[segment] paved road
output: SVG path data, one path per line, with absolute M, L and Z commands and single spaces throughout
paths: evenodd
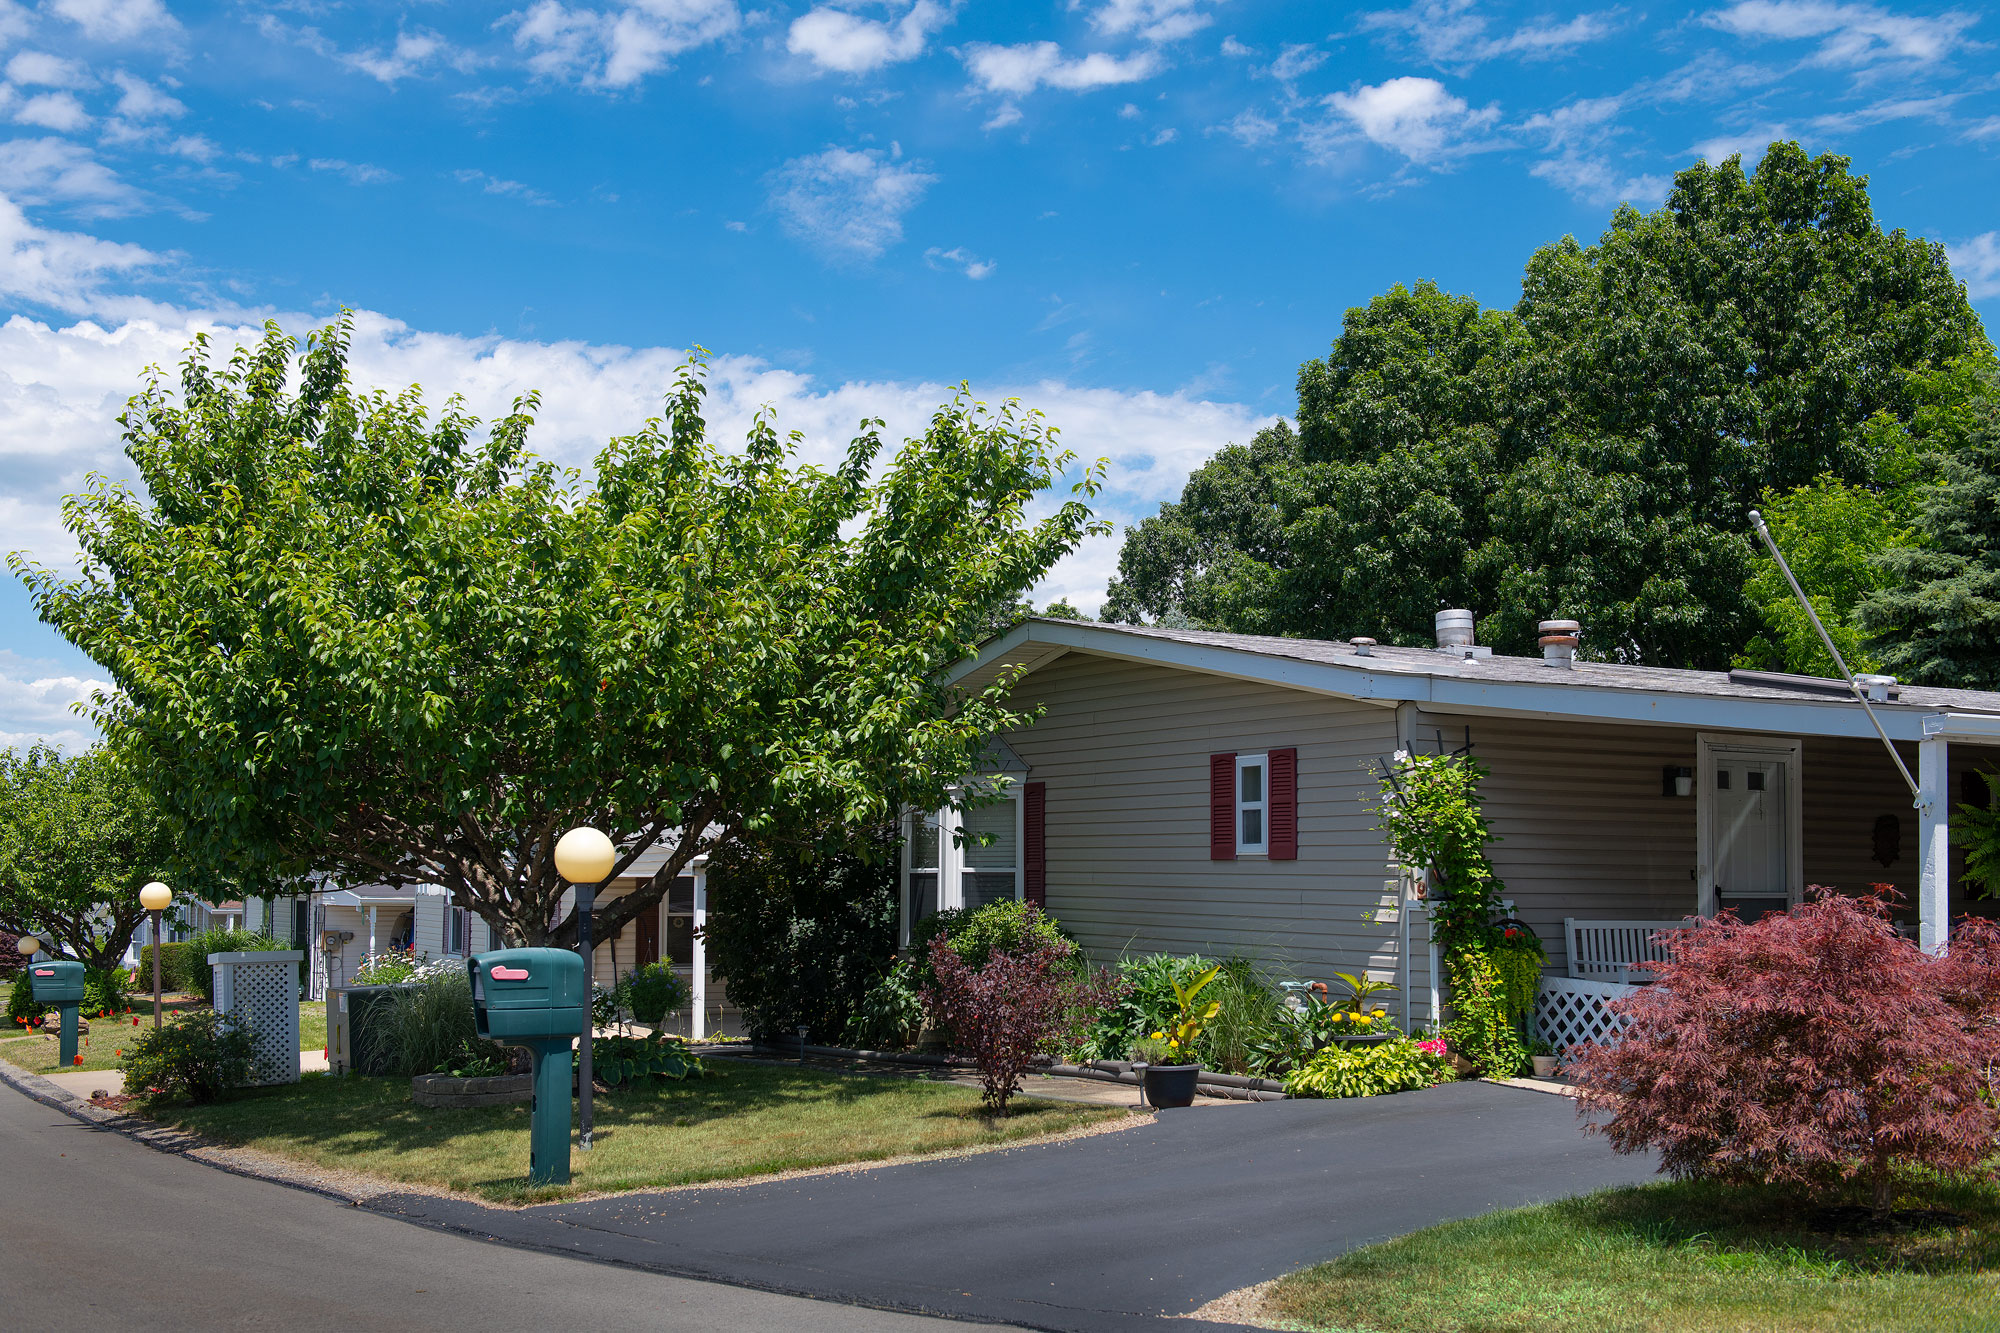
M 144 1147 L 116 1133 L 88 1126 L 0 1085 L 0 1213 L 7 1218 L 0 1263 L 0 1324 L 21 1329 L 103 1328 L 157 1331 L 280 1328 L 287 1330 L 433 1330 L 650 1329 L 790 1333 L 914 1332 L 963 1325 L 702 1282 L 492 1245 L 436 1230 L 427 1230 L 288 1187 L 247 1179 Z
M 968 1318 L 1088 1333 L 1151 1327 L 1226 1293 L 1365 1244 L 1445 1220 L 1651 1177 L 1652 1161 L 1619 1157 L 1579 1131 L 1569 1098 L 1482 1083 L 1459 1083 L 1416 1093 L 1346 1101 L 1294 1101 L 1162 1113 L 1152 1124 L 1113 1134 L 952 1159 L 730 1188 L 670 1192 L 509 1211 L 410 1195 L 380 1197 L 368 1205 L 426 1225 L 558 1252 L 584 1252 L 647 1268 Z M 1164 1325 L 1170 1333 L 1191 1333 L 1202 1324 Z

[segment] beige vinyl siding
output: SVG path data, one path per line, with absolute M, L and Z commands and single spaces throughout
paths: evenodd
M 1434 750 L 1440 730 L 1448 750 L 1463 745 L 1469 726 L 1474 756 L 1491 770 L 1481 790 L 1484 812 L 1497 839 L 1488 854 L 1519 914 L 1542 938 L 1553 972 L 1565 972 L 1564 917 L 1668 921 L 1697 910 L 1696 799 L 1662 796 L 1664 766 L 1695 767 L 1697 739 L 1694 730 L 1590 724 L 1557 719 L 1516 719 L 1425 712 L 1419 722 L 1423 750 Z
M 1806 738 L 1803 744 L 1803 784 L 1806 794 L 1803 816 L 1805 881 L 1857 894 L 1875 883 L 1889 883 L 1903 896 L 1895 915 L 1913 934 L 1916 929 L 1916 895 L 1919 872 L 1917 815 L 1908 788 L 1879 741 Z M 2000 750 L 1959 744 L 1949 748 L 1949 799 L 1954 813 L 1962 797 L 1966 773 L 1983 768 L 2000 770 Z M 2000 903 L 1973 899 L 1960 881 L 1965 861 L 1962 847 L 1953 848 L 1950 917 L 1966 914 L 2000 915 Z M 1875 857 L 1875 823 L 1884 814 L 1897 817 L 1901 842 L 1898 857 L 1885 867 Z M 1917 768 L 1916 746 L 1900 743 L 1897 748 L 1913 775 Z
M 1397 974 L 1396 884 L 1388 850 L 1363 799 L 1377 789 L 1369 766 L 1395 749 L 1394 710 L 1274 687 L 1073 653 L 1027 677 L 1015 699 L 1046 710 L 1034 727 L 1005 737 L 1046 789 L 1047 906 L 1098 962 L 1157 951 L 1250 957 L 1274 974 L 1324 979 L 1335 969 Z M 1252 753 L 1282 747 L 1298 749 L 1298 860 L 1211 861 L 1209 854 L 1209 755 L 1220 752 Z M 1428 991 L 1419 920 L 1414 998 Z

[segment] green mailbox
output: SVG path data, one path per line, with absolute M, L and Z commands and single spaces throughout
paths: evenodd
M 530 1184 L 569 1182 L 573 1043 L 582 1034 L 589 997 L 582 958 L 573 951 L 544 948 L 494 950 L 468 959 L 478 1036 L 505 1044 L 523 1046 L 531 1052 L 535 1093 L 531 1131 Z
M 59 1056 L 63 1067 L 73 1065 L 77 1052 L 77 1025 L 78 1007 L 84 1000 L 84 966 L 80 961 L 51 959 L 34 961 L 27 969 L 34 999 L 39 1003 L 57 1006 L 60 1016 Z

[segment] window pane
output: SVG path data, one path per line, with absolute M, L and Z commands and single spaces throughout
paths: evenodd
M 1264 799 L 1263 786 L 1264 769 L 1261 764 L 1244 766 L 1239 772 L 1239 800 L 1243 802 L 1260 802 Z
M 967 872 L 962 878 L 962 893 L 965 910 L 971 911 L 990 902 L 1014 900 L 1015 895 L 1015 875 L 1011 872 Z
M 962 826 L 964 831 L 963 864 L 968 867 L 1012 870 L 1016 869 L 1015 804 L 1011 799 L 992 805 L 964 811 Z M 991 836 L 990 845 L 977 846 L 981 834 Z
M 913 831 L 910 849 L 910 864 L 913 869 L 936 869 L 938 864 L 938 824 L 934 815 L 926 814 L 912 820 Z
M 1264 815 L 1261 809 L 1245 809 L 1240 812 L 1241 824 L 1240 842 L 1246 846 L 1255 846 L 1262 845 L 1264 841 Z
M 687 967 L 692 965 L 693 919 L 691 915 L 674 914 L 667 917 L 667 932 L 666 953 L 667 961 L 674 966 Z
M 912 925 L 938 911 L 938 874 L 934 871 L 912 872 L 909 878 L 909 919 Z

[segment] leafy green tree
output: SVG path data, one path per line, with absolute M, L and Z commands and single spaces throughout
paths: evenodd
M 1512 310 L 1490 310 L 1428 284 L 1394 289 L 1348 315 L 1329 356 L 1301 367 L 1297 436 L 1276 429 L 1248 448 L 1227 447 L 1191 478 L 1179 504 L 1129 529 L 1105 614 L 1122 620 L 1177 618 L 1215 629 L 1335 638 L 1364 633 L 1392 642 L 1430 643 L 1435 610 L 1461 604 L 1482 613 L 1482 639 L 1506 651 L 1532 652 L 1537 620 L 1557 614 L 1583 621 L 1587 655 L 1661 664 L 1724 667 L 1760 627 L 1745 514 L 1768 490 L 1783 494 L 1825 476 L 1845 486 L 1877 487 L 1911 461 L 1906 441 L 1948 397 L 1934 372 L 1991 350 L 1939 246 L 1879 226 L 1848 160 L 1774 143 L 1753 177 L 1737 158 L 1684 170 L 1664 207 L 1648 215 L 1623 207 L 1594 247 L 1566 239 L 1535 252 Z
M 1094 465 L 1048 518 L 1031 523 L 1025 511 L 1069 466 L 1039 414 L 958 399 L 940 408 L 924 433 L 884 460 L 878 422 L 865 422 L 837 468 L 806 467 L 761 414 L 740 453 L 719 451 L 706 437 L 700 356 L 675 379 L 663 415 L 601 451 L 592 487 L 526 452 L 534 398 L 521 401 L 483 439 L 457 399 L 432 417 L 414 388 L 394 396 L 349 385 L 345 319 L 297 347 L 276 328 L 220 367 L 197 342 L 173 391 L 155 370 L 120 420 L 147 498 L 102 479 L 65 507 L 85 560 L 75 579 L 14 560 L 44 618 L 110 671 L 119 689 L 95 715 L 140 761 L 202 862 L 438 884 L 501 931 L 530 944 L 574 940 L 575 913 L 560 918 L 553 845 L 568 827 L 591 824 L 613 836 L 622 872 L 651 847 L 668 849 L 659 871 L 598 915 L 606 934 L 654 906 L 693 855 L 723 848 L 771 823 L 878 823 L 909 804 L 933 809 L 993 733 L 1024 723 L 997 686 L 969 696 L 940 684 L 941 669 L 972 649 L 987 608 L 1008 602 L 1098 527 L 1085 503 L 1102 476 Z
M 1877 559 L 1886 584 L 1859 604 L 1856 620 L 1885 671 L 1928 685 L 2000 690 L 2000 382 L 1992 390 L 1974 401 L 1961 448 L 1938 457 L 1939 480 L 1919 493 L 1911 540 L 1888 549 Z
M 43 746 L 0 752 L 0 928 L 12 934 L 35 932 L 93 970 L 112 967 L 123 956 L 144 913 L 138 902 L 138 890 L 149 880 L 169 874 L 177 850 L 170 826 L 142 778 L 103 744 L 70 757 Z
M 1783 494 L 1768 493 L 1761 511 L 1820 620 L 1852 671 L 1881 670 L 1879 658 L 1867 646 L 1852 616 L 1864 598 L 1887 585 L 1887 575 L 1878 561 L 1885 550 L 1911 540 L 1908 524 L 1909 492 L 1885 493 L 1825 476 L 1815 483 Z M 1823 676 L 1837 675 L 1837 669 L 1775 562 L 1766 555 L 1756 558 L 1747 590 L 1765 625 L 1737 658 L 1737 665 Z

